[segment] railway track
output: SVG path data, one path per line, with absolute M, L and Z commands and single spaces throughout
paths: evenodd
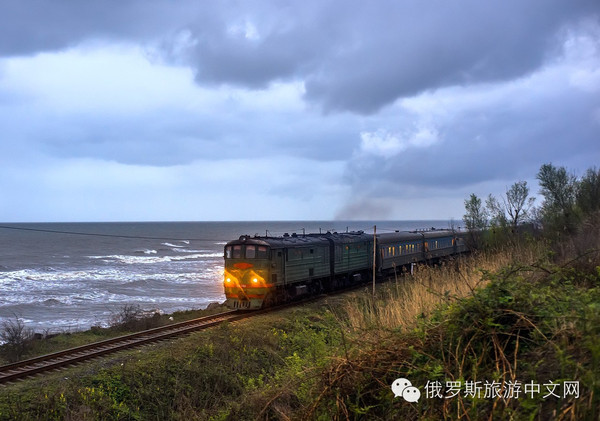
M 233 310 L 213 315 L 143 331 L 110 339 L 65 350 L 21 361 L 0 367 L 0 385 L 13 382 L 42 373 L 59 369 L 123 350 L 135 348 L 143 345 L 168 339 L 210 327 L 221 323 L 239 320 L 263 313 L 263 311 L 245 313 Z
M 158 342 L 214 326 L 224 322 L 231 322 L 270 312 L 279 310 L 301 304 L 306 304 L 326 296 L 333 296 L 365 287 L 365 285 L 356 285 L 349 288 L 338 290 L 297 301 L 293 301 L 265 309 L 249 311 L 232 310 L 216 314 L 126 335 L 105 340 L 29 359 L 6 365 L 0 367 L 0 387 L 30 377 L 43 373 L 57 370 L 120 351 L 135 348 L 146 344 Z

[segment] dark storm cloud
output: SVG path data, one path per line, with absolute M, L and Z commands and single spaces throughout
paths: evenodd
M 36 0 L 21 1 L 17 0 L 1 0 L 0 5 L 0 55 L 7 56 L 27 55 L 45 51 L 53 51 L 75 46 L 80 42 L 91 39 L 134 40 L 144 39 L 151 40 L 172 30 L 178 18 L 182 23 L 186 23 L 185 17 L 189 15 L 191 8 L 193 16 L 193 5 L 164 0 L 94 1 L 83 1 L 61 0 L 54 1 Z
M 532 92 L 532 98 L 520 102 L 496 103 L 469 108 L 445 120 L 436 121 L 438 138 L 435 144 L 427 147 L 409 147 L 397 153 L 386 156 L 364 152 L 351 161 L 346 176 L 354 192 L 371 197 L 382 197 L 411 198 L 432 196 L 432 190 L 441 191 L 464 190 L 476 184 L 502 180 L 508 185 L 521 179 L 533 179 L 541 164 L 548 162 L 556 162 L 582 172 L 593 162 L 600 160 L 600 150 L 598 146 L 598 135 L 600 131 L 600 120 L 594 116 L 594 110 L 600 110 L 600 100 L 595 93 L 576 90 L 568 91 L 560 89 L 542 99 Z M 355 205 L 351 199 L 349 207 Z
M 339 1 L 326 1 L 285 4 L 278 2 L 190 2 L 148 1 L 76 2 L 64 1 L 4 1 L 0 22 L 0 55 L 18 55 L 69 47 L 87 39 L 103 39 L 155 42 L 162 46 L 165 57 L 185 61 L 194 67 L 198 84 L 228 84 L 262 89 L 275 81 L 297 78 L 305 81 L 306 100 L 319 104 L 326 110 L 348 110 L 360 113 L 371 113 L 401 97 L 411 96 L 423 91 L 450 85 L 505 80 L 523 75 L 538 68 L 556 47 L 561 30 L 584 16 L 598 12 L 597 0 L 564 1 L 560 0 L 505 1 L 492 4 L 475 0 L 455 1 L 386 1 L 375 3 Z
M 325 2 L 271 10 L 270 19 L 252 13 L 234 35 L 224 24 L 218 30 L 208 33 L 204 28 L 190 27 L 194 43 L 188 57 L 196 68 L 198 83 L 219 83 L 263 87 L 275 80 L 299 77 L 306 81 L 306 99 L 321 104 L 325 110 L 348 110 L 360 113 L 371 113 L 401 97 L 411 96 L 423 91 L 450 85 L 506 80 L 524 75 L 537 69 L 559 44 L 560 30 L 599 8 L 594 0 L 567 2 L 558 0 L 512 1 L 493 4 L 472 0 L 460 2 L 435 1 L 426 3 L 414 1 L 369 3 L 361 2 Z M 244 23 L 251 25 L 252 33 L 244 33 Z

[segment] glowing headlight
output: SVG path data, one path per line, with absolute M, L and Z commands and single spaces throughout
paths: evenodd
M 256 284 L 257 282 L 258 284 L 258 279 L 257 278 L 253 278 L 252 281 L 252 282 Z
M 229 283 L 231 283 L 231 279 L 230 278 L 226 278 L 226 282 Z

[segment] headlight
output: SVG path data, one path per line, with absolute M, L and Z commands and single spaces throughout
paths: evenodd
M 226 278 L 226 283 L 231 283 L 231 279 L 230 278 Z
M 258 284 L 258 279 L 257 278 L 253 278 L 252 281 L 252 282 L 256 284 L 257 282 Z

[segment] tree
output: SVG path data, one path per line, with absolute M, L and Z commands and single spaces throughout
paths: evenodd
M 490 218 L 490 225 L 497 227 L 504 227 L 507 225 L 507 221 L 503 207 L 497 199 L 493 195 L 489 194 L 486 200 L 486 208 Z
M 466 213 L 463 217 L 467 230 L 471 231 L 480 230 L 484 229 L 487 225 L 487 221 L 488 215 L 486 209 L 482 205 L 482 201 L 475 194 L 471 194 L 469 199 L 464 200 Z
M 576 200 L 577 205 L 584 215 L 588 216 L 596 212 L 600 212 L 600 169 L 590 168 L 582 178 L 579 184 L 579 188 L 577 189 Z
M 463 217 L 466 227 L 469 232 L 469 242 L 471 247 L 479 247 L 482 243 L 482 231 L 486 228 L 488 215 L 486 209 L 482 205 L 482 201 L 475 194 L 471 194 L 469 199 L 464 200 L 466 213 Z
M 514 229 L 527 217 L 529 212 L 533 205 L 535 198 L 529 197 L 529 189 L 526 181 L 518 181 L 512 185 L 510 189 L 506 193 L 506 200 L 504 203 L 506 211 L 510 217 L 510 221 Z
M 500 201 L 490 194 L 486 201 L 486 207 L 490 216 L 490 223 L 495 226 L 500 227 L 506 227 L 510 224 L 514 229 L 527 218 L 533 206 L 535 198 L 529 196 L 529 189 L 526 181 L 518 181 L 511 186 L 506 192 L 504 197 Z
M 577 218 L 575 207 L 578 183 L 576 177 L 568 172 L 564 167 L 557 168 L 551 164 L 543 164 L 537 175 L 541 189 L 540 193 L 544 196 L 544 201 L 541 209 L 542 219 L 544 223 L 548 228 L 561 230 L 569 232 L 573 232 L 577 224 Z

